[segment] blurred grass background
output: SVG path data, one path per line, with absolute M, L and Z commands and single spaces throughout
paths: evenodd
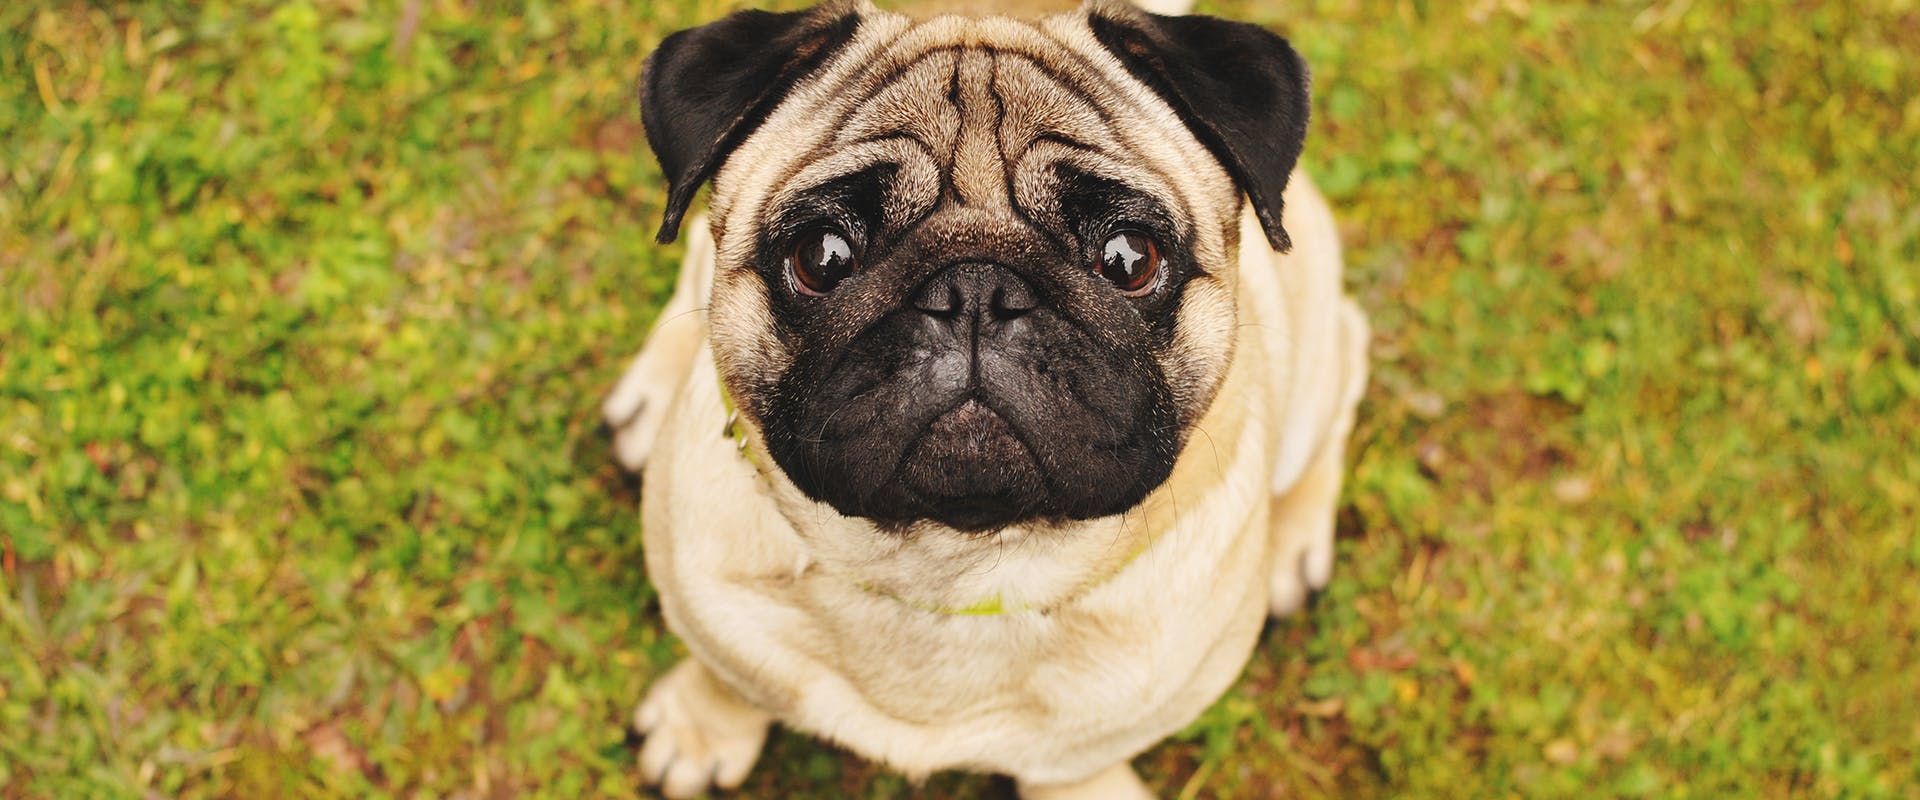
M 507 7 L 456 0 L 122 3 L 9 0 L 0 14 L 0 797 L 630 796 L 640 791 L 623 725 L 649 679 L 676 657 L 641 568 L 634 492 L 612 467 L 594 409 L 663 302 L 680 249 L 649 244 L 663 194 L 629 95 L 643 55 L 668 31 L 720 17 L 731 4 L 548 0 Z M 1335 202 L 1350 251 L 1350 284 L 1374 318 L 1376 377 L 1362 411 L 1334 584 L 1306 615 L 1274 626 L 1240 684 L 1187 732 L 1137 761 L 1165 797 L 1920 797 L 1920 258 L 1919 10 L 1913 2 L 1220 1 L 1205 9 L 1277 26 L 1315 67 L 1316 111 L 1306 162 Z M 747 797 L 966 797 L 1005 788 L 984 778 L 944 774 L 920 789 L 802 736 L 776 736 Z

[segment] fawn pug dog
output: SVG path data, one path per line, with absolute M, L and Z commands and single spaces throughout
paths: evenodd
M 1327 204 L 1297 167 L 1309 116 L 1307 68 L 1286 41 L 1258 27 L 1202 16 L 1159 16 L 1113 0 L 1047 14 L 897 14 L 854 0 L 791 13 L 744 12 L 666 38 L 645 65 L 641 101 L 646 136 L 670 184 L 660 241 L 674 240 L 696 190 L 711 180 L 709 214 L 692 218 L 678 284 L 648 342 L 604 405 L 621 463 L 642 471 L 645 560 L 668 624 L 692 654 L 657 680 L 635 714 L 643 776 L 674 798 L 741 783 L 776 720 L 916 776 L 951 768 L 1010 774 L 1025 798 L 1151 796 L 1127 760 L 1193 720 L 1237 678 L 1268 615 L 1290 613 L 1328 579 L 1344 450 L 1365 379 L 1366 320 L 1341 290 L 1338 233 Z

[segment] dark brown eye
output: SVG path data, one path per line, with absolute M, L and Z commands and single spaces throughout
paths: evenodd
M 1161 258 L 1155 241 L 1145 234 L 1135 231 L 1122 231 L 1111 236 L 1103 246 L 1098 271 L 1124 293 L 1130 296 L 1145 296 L 1155 287 L 1161 264 Z
M 834 231 L 823 230 L 806 234 L 799 239 L 787 259 L 787 267 L 797 289 L 804 294 L 817 297 L 826 295 L 854 271 L 856 264 L 852 246 L 846 237 Z

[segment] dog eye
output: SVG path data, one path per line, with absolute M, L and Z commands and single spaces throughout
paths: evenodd
M 1136 297 L 1146 295 L 1153 289 L 1162 261 L 1156 242 L 1150 237 L 1137 231 L 1122 231 L 1111 236 L 1104 245 L 1097 270 L 1125 294 Z
M 846 237 L 835 231 L 823 230 L 807 234 L 800 238 L 786 259 L 786 267 L 796 287 L 802 294 L 817 297 L 826 295 L 855 270 L 856 262 L 851 244 Z

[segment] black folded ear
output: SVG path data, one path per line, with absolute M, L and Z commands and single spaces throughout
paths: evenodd
M 1166 101 L 1229 173 L 1250 200 L 1273 248 L 1285 252 L 1291 242 L 1281 225 L 1283 192 L 1304 144 L 1309 113 L 1308 68 L 1286 40 L 1258 26 L 1203 16 L 1159 16 L 1116 4 L 1094 4 L 1088 15 L 1093 34 L 1139 79 Z
M 807 11 L 772 13 L 754 10 L 738 12 L 722 20 L 667 36 L 646 62 L 640 92 L 642 119 L 649 143 L 670 185 L 667 205 L 657 240 L 664 243 L 675 240 L 681 221 L 699 188 L 717 172 L 729 154 L 757 128 L 797 82 L 818 67 L 851 38 L 859 20 L 851 2 L 827 3 Z

